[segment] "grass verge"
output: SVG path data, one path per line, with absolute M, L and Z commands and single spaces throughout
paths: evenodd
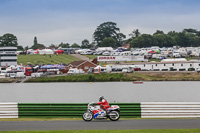
M 0 79 L 0 83 L 12 83 L 17 81 L 17 79 L 5 78 L 4 79 Z
M 53 77 L 48 77 L 32 78 L 26 81 L 27 82 L 103 82 L 122 81 L 200 81 L 200 74 L 193 72 L 139 72 L 135 73 L 112 73 L 96 74 L 92 74 L 74 75 L 61 76 Z
M 0 133 L 199 133 L 200 131 L 200 129 L 139 129 L 135 130 L 63 130 L 47 131 L 0 131 Z

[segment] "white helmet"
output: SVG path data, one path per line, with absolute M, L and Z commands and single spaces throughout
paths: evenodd
M 104 96 L 100 96 L 99 98 L 99 102 L 101 102 L 104 98 Z

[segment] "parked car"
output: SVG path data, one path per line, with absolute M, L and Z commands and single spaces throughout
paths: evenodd
M 98 51 L 93 54 L 95 55 L 102 55 L 103 51 Z
M 141 68 L 137 67 L 133 69 L 135 70 L 133 71 L 141 71 Z
M 9 74 L 10 78 L 16 78 L 16 73 L 12 72 L 14 73 L 10 73 L 10 76 Z
M 87 72 L 90 73 L 94 73 L 94 67 L 90 67 Z
M 106 51 L 107 52 L 103 52 L 102 55 L 104 55 L 109 56 L 110 54 L 110 52 Z
M 42 76 L 46 76 L 55 75 L 55 73 L 53 72 L 46 72 L 41 75 Z
M 73 68 L 70 68 L 68 72 L 66 73 L 70 75 L 75 74 L 83 74 L 85 72 L 81 69 Z
M 16 78 L 25 78 L 27 76 L 23 73 L 25 72 L 17 72 L 16 74 Z
M 37 72 L 40 73 L 42 72 L 43 73 L 47 72 L 47 69 L 38 69 Z
M 6 73 L 0 73 L 0 78 L 6 78 Z
M 188 68 L 188 71 L 195 71 L 195 68 Z
M 199 74 L 200 72 L 200 68 L 197 68 L 196 70 Z
M 94 51 L 87 51 L 86 54 L 89 55 L 93 55 L 94 53 Z
M 31 77 L 41 77 L 43 73 L 33 73 L 32 72 Z
M 133 72 L 133 68 L 129 67 L 125 68 L 123 68 L 122 71 L 124 73 L 132 73 Z

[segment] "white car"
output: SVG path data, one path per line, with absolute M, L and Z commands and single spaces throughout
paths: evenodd
M 103 52 L 102 55 L 104 55 L 109 56 L 110 54 L 110 52 L 106 51 L 107 52 Z
M 6 78 L 6 73 L 0 73 L 0 78 Z
M 124 73 L 132 73 L 133 72 L 133 68 L 123 68 L 122 71 Z
M 81 69 L 73 68 L 70 68 L 68 72 L 66 73 L 70 75 L 75 74 L 83 74 L 85 72 Z
M 16 74 L 16 78 L 25 78 L 26 77 L 24 73 L 25 72 L 17 72 Z
M 42 73 L 33 73 L 32 72 L 31 77 L 40 77 L 44 74 Z
M 10 78 L 16 78 L 16 73 L 10 73 Z

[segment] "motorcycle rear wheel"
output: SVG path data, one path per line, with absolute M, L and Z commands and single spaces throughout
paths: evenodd
M 84 121 L 91 121 L 93 118 L 93 114 L 90 112 L 85 112 L 82 117 Z
M 111 121 L 115 121 L 119 120 L 120 116 L 119 112 L 117 111 L 111 111 L 108 116 L 108 117 Z

